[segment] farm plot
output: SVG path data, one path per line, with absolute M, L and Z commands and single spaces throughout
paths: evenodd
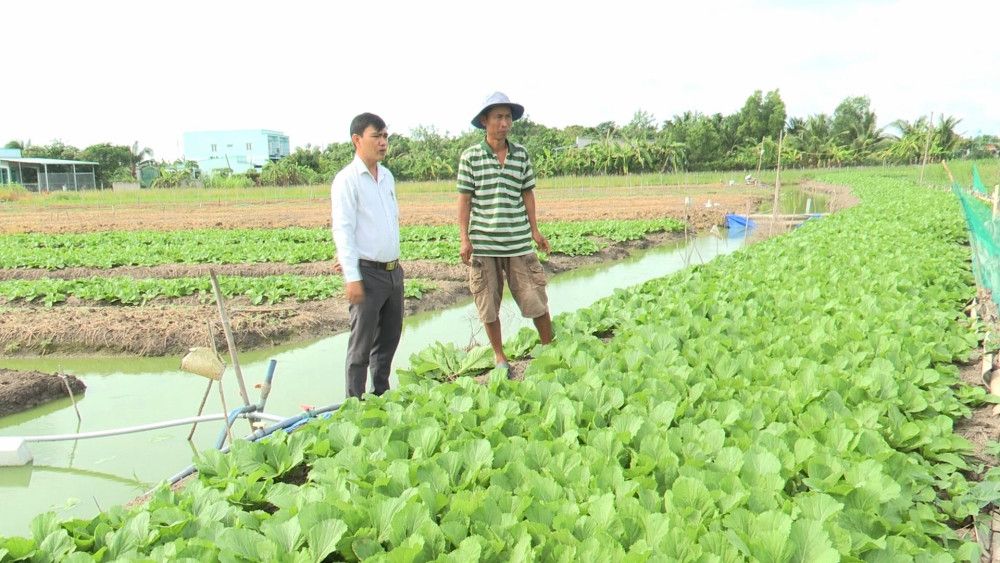
M 237 442 L 229 455 L 210 451 L 197 457 L 198 477 L 179 492 L 163 486 L 138 509 L 113 508 L 95 519 L 60 522 L 51 514 L 37 517 L 31 537 L 0 540 L 13 557 L 64 557 L 75 551 L 121 557 L 271 560 L 275 558 L 438 561 L 496 560 L 609 561 L 657 559 L 687 561 L 977 560 L 978 546 L 955 529 L 982 529 L 981 510 L 997 499 L 998 476 L 990 470 L 982 483 L 970 482 L 969 443 L 952 432 L 953 424 L 986 398 L 983 391 L 961 385 L 954 362 L 967 358 L 979 337 L 961 311 L 974 292 L 961 219 L 950 196 L 872 174 L 851 173 L 830 178 L 853 185 L 864 204 L 711 263 L 616 294 L 576 313 L 556 318 L 559 337 L 551 346 L 536 348 L 529 332 L 518 335 L 510 346 L 532 356 L 523 381 L 512 382 L 494 372 L 485 386 L 447 372 L 468 358 L 455 349 L 419 353 L 404 376 L 416 383 L 364 402 L 350 401 L 331 418 L 258 443 Z
M 334 248 L 328 228 L 289 228 L 285 229 L 206 229 L 187 231 L 124 231 L 105 233 L 21 234 L 0 236 L 0 305 L 10 308 L 0 321 L 0 348 L 5 354 L 68 351 L 110 351 L 157 355 L 178 352 L 205 339 L 204 321 L 214 318 L 208 268 L 217 269 L 223 294 L 235 299 L 234 328 L 241 344 L 248 347 L 332 333 L 346 328 L 347 317 L 341 278 L 333 273 Z M 410 312 L 441 307 L 465 295 L 464 270 L 458 263 L 458 227 L 424 225 L 401 228 L 401 252 L 408 278 L 406 294 Z M 614 253 L 683 230 L 683 224 L 672 219 L 555 223 L 541 227 L 550 239 L 558 268 L 573 267 L 565 261 Z
M 152 230 L 165 232 L 178 230 L 307 227 L 330 227 L 329 186 L 305 188 L 306 193 L 291 193 L 287 190 L 271 193 L 254 193 L 253 189 L 235 193 L 224 191 L 209 192 L 215 199 L 205 202 L 205 191 L 174 195 L 168 190 L 155 193 L 139 193 L 145 199 L 131 203 L 124 199 L 109 203 L 91 200 L 84 193 L 76 201 L 44 200 L 0 206 L 0 234 L 37 233 L 66 233 Z M 769 194 L 763 193 L 748 194 L 746 190 L 721 185 L 650 185 L 632 188 L 626 186 L 599 188 L 588 187 L 588 180 L 581 178 L 578 185 L 571 188 L 539 188 L 537 213 L 541 224 L 555 221 L 656 219 L 666 217 L 685 221 L 700 230 L 722 223 L 724 214 L 754 209 Z M 398 187 L 401 225 L 451 225 L 456 217 L 454 186 L 426 191 L 423 186 L 401 183 Z M 709 201 L 719 205 L 705 206 Z

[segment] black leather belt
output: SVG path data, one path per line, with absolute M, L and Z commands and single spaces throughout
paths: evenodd
M 380 262 L 363 259 L 359 259 L 359 265 L 389 271 L 395 270 L 399 265 L 399 261 L 395 260 L 388 262 Z

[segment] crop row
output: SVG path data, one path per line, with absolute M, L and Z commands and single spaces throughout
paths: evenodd
M 805 225 L 793 233 L 614 295 L 578 312 L 556 317 L 557 340 L 538 348 L 530 331 L 516 335 L 511 350 L 534 355 L 520 383 L 493 371 L 486 386 L 454 375 L 479 362 L 482 352 L 437 346 L 416 355 L 399 379 L 412 382 L 380 397 L 349 401 L 332 417 L 258 443 L 235 442 L 229 455 L 209 450 L 197 457 L 198 479 L 178 492 L 162 485 L 143 508 L 112 508 L 92 519 L 61 522 L 51 513 L 34 519 L 31 537 L 0 540 L 10 559 L 117 558 L 318 561 L 797 561 L 978 560 L 977 544 L 958 537 L 953 528 L 970 522 L 988 533 L 981 509 L 1000 498 L 1000 476 L 991 470 L 980 485 L 967 480 L 969 443 L 954 433 L 952 423 L 986 398 L 984 390 L 961 385 L 954 362 L 967 359 L 979 336 L 960 311 L 975 292 L 959 213 L 949 195 L 893 180 L 852 173 L 833 178 L 854 187 L 863 205 Z
M 72 267 L 108 268 L 120 266 L 151 266 L 176 263 L 195 264 L 267 263 L 274 262 L 289 264 L 330 260 L 335 255 L 330 230 L 321 228 L 310 229 L 293 227 L 278 229 L 211 229 L 163 232 L 143 231 L 76 234 L 21 234 L 0 236 L 0 268 L 39 268 L 54 270 Z M 554 252 L 570 254 L 592 254 L 601 249 L 592 237 L 614 242 L 639 239 L 651 232 L 682 230 L 683 224 L 671 219 L 616 221 L 612 220 L 543 224 L 541 228 L 551 240 Z M 401 250 L 403 259 L 431 259 L 456 263 L 458 259 L 458 228 L 453 226 L 413 226 L 401 228 Z
M 49 306 L 63 302 L 72 297 L 89 302 L 126 305 L 143 305 L 157 298 L 178 298 L 196 295 L 203 301 L 212 301 L 213 295 L 209 277 L 197 277 L 162 279 L 157 278 L 139 279 L 122 276 L 105 278 L 93 277 L 67 280 L 46 278 L 34 280 L 20 280 L 0 281 L 0 297 L 12 302 L 40 303 Z M 258 277 L 219 276 L 220 291 L 227 297 L 246 296 L 253 305 L 278 303 L 291 298 L 301 301 L 321 300 L 340 295 L 344 287 L 341 276 L 313 276 L 279 275 Z M 431 281 L 419 279 L 408 279 L 403 290 L 407 298 L 421 298 L 423 294 L 436 288 Z

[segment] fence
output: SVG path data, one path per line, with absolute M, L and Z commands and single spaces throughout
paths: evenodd
M 30 191 L 35 192 L 68 191 L 88 189 L 92 189 L 96 188 L 96 180 L 94 172 L 77 172 L 74 179 L 74 173 L 65 173 L 51 172 L 47 174 L 38 174 L 37 180 L 33 182 L 29 181 L 22 181 L 20 184 Z
M 960 201 L 968 227 L 973 269 L 977 283 L 980 287 L 988 290 L 994 303 L 1000 306 L 1000 266 L 1000 188 L 994 188 L 992 195 L 987 195 L 987 191 L 980 177 L 978 169 L 974 164 L 973 169 L 973 180 L 971 189 L 964 188 L 956 181 L 952 180 L 952 190 Z

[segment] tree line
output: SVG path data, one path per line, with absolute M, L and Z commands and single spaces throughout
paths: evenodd
M 822 113 L 801 117 L 789 117 L 778 89 L 769 92 L 755 91 L 735 114 L 725 115 L 687 111 L 659 123 L 652 114 L 639 110 L 624 126 L 608 121 L 592 126 L 548 127 L 526 118 L 514 122 L 510 138 L 527 146 L 538 176 L 583 175 L 622 175 L 635 173 L 773 168 L 777 163 L 779 138 L 783 167 L 830 167 L 850 165 L 911 164 L 919 162 L 926 151 L 930 159 L 996 157 L 1000 151 L 1000 138 L 994 135 L 964 136 L 956 129 L 962 120 L 952 116 L 919 117 L 912 121 L 899 120 L 880 128 L 867 96 L 847 97 L 829 114 Z M 418 127 L 406 135 L 392 133 L 385 163 L 399 180 L 442 180 L 454 178 L 460 152 L 483 138 L 481 132 L 473 130 L 454 136 L 441 133 L 432 127 Z M 244 174 L 223 174 L 201 179 L 207 186 L 292 185 L 325 183 L 354 157 L 350 141 L 318 146 L 297 147 L 289 156 Z M 135 178 L 136 165 L 151 153 L 136 143 L 132 147 L 100 144 L 80 150 L 57 141 L 47 146 L 25 146 L 14 141 L 7 145 L 21 147 L 25 156 L 89 160 L 99 162 L 98 181 L 101 186 L 120 178 Z M 198 177 L 196 162 L 160 162 L 160 186 L 180 185 Z

